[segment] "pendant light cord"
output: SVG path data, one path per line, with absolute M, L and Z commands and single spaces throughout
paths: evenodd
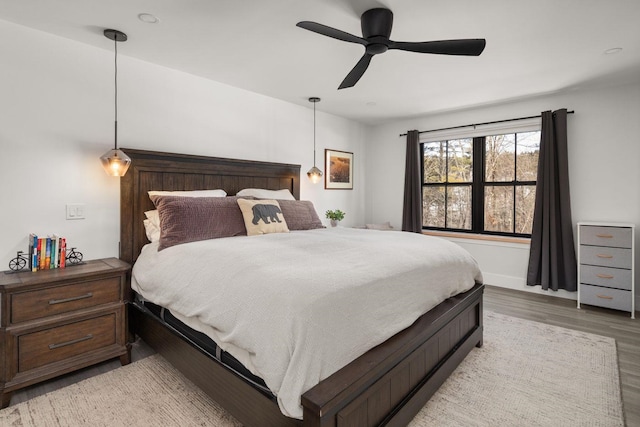
M 116 151 L 118 149 L 117 138 L 118 104 L 118 96 L 117 73 L 117 37 L 114 37 L 114 47 L 115 53 L 114 66 L 115 70 L 114 75 L 114 84 L 115 90 L 114 95 L 114 106 L 115 104 L 114 113 L 115 120 L 114 124 L 115 138 L 114 136 L 115 146 Z
M 314 139 L 314 167 L 316 167 L 316 103 L 318 102 L 313 102 L 314 110 L 314 125 L 313 129 Z

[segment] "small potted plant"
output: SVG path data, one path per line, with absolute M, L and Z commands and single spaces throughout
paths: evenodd
M 330 222 L 332 227 L 336 227 L 338 222 L 345 218 L 345 213 L 338 209 L 335 210 L 327 210 L 325 214 L 326 218 L 330 219 Z

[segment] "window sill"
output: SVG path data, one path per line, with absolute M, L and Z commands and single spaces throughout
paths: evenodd
M 499 242 L 505 243 L 530 244 L 530 238 L 513 237 L 503 236 L 487 235 L 479 234 L 461 233 L 445 231 L 431 230 L 423 230 L 422 234 L 435 236 L 442 237 L 475 240 Z

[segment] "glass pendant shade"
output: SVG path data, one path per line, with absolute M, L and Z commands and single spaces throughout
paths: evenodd
M 313 184 L 317 183 L 321 181 L 323 174 L 321 170 L 315 166 L 313 166 L 307 173 L 308 178 L 310 179 Z
M 118 149 L 112 149 L 99 158 L 104 169 L 110 176 L 119 177 L 124 176 L 128 169 L 131 163 L 131 158 L 122 151 Z

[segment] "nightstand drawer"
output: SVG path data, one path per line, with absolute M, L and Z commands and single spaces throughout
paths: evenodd
M 619 227 L 593 226 L 582 225 L 580 228 L 580 244 L 584 245 L 605 246 L 609 247 L 628 248 L 632 247 L 631 228 Z
M 631 290 L 632 276 L 631 277 L 632 271 L 625 269 L 610 268 L 597 266 L 581 265 L 580 270 L 580 276 L 579 281 L 581 283 L 620 289 Z
M 592 305 L 619 310 L 630 311 L 632 306 L 631 297 L 631 291 L 621 290 L 582 284 L 581 287 L 580 303 Z
M 91 319 L 73 323 L 20 336 L 18 340 L 18 372 L 23 372 L 49 364 L 57 362 L 114 344 L 116 344 L 116 313 L 110 314 Z
M 11 323 L 16 323 L 68 312 L 111 302 L 118 302 L 121 298 L 121 277 L 111 277 L 103 279 L 44 289 L 14 294 L 11 301 Z
M 593 265 L 618 268 L 631 269 L 632 265 L 632 253 L 631 249 L 606 247 L 590 246 L 580 245 L 580 263 L 583 264 Z

